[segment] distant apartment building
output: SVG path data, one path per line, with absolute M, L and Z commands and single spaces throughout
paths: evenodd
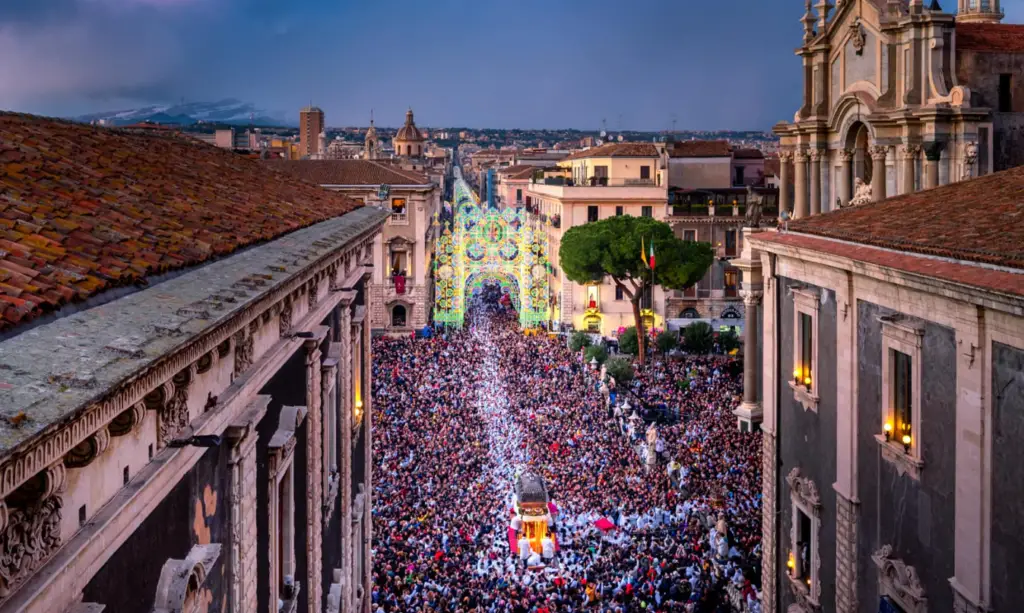
M 535 227 L 547 234 L 547 258 L 555 264 L 550 274 L 552 329 L 587 330 L 611 337 L 620 328 L 634 324 L 631 302 L 610 281 L 582 285 L 568 280 L 558 265 L 561 238 L 569 228 L 617 215 L 645 216 L 665 220 L 667 191 L 665 158 L 657 145 L 650 143 L 613 143 L 577 152 L 558 162 L 556 167 L 532 174 L 523 192 L 524 204 Z M 667 294 L 659 287 L 644 298 L 642 312 L 649 327 L 663 327 Z
M 237 131 L 234 127 L 225 129 L 219 129 L 212 133 L 191 133 L 189 135 L 197 140 L 222 148 L 227 149 L 257 151 L 261 146 L 262 140 L 259 128 L 253 129 L 248 129 L 242 132 Z
M 324 131 L 325 124 L 323 111 L 317 107 L 310 106 L 303 108 L 300 112 L 300 136 L 299 146 L 300 154 L 304 157 L 314 157 L 324 152 L 321 149 L 321 135 Z
M 669 182 L 666 219 L 679 239 L 711 243 L 717 258 L 699 283 L 687 289 L 670 291 L 666 301 L 666 317 L 670 320 L 707 320 L 716 326 L 743 327 L 744 308 L 740 294 L 740 272 L 730 261 L 739 256 L 742 245 L 749 188 L 762 203 L 762 224 L 773 224 L 777 216 L 777 191 L 765 185 L 765 157 L 758 149 L 734 148 L 725 140 L 692 140 L 668 143 L 666 147 Z

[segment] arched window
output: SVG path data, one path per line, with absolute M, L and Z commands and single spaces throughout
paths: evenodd
M 410 156 L 411 156 L 411 145 L 407 145 L 406 148 L 406 154 Z
M 680 318 L 687 319 L 700 319 L 700 314 L 696 309 L 692 308 L 688 308 L 683 310 L 680 314 Z
M 393 307 L 391 315 L 391 323 L 392 327 L 404 327 L 406 324 L 406 306 L 398 304 Z

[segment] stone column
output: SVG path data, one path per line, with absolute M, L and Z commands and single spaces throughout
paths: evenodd
M 873 145 L 868 149 L 872 159 L 872 165 L 873 171 L 871 184 L 873 201 L 878 201 L 886 199 L 886 159 L 889 151 L 889 147 L 885 145 Z
M 776 604 L 779 579 L 776 567 L 776 561 L 779 551 L 776 529 L 777 516 L 776 443 L 774 432 L 764 428 L 762 450 L 762 545 L 762 613 L 779 613 Z
M 232 578 L 230 611 L 255 611 L 257 607 L 258 588 L 257 573 L 257 479 L 256 446 L 258 436 L 256 430 L 258 423 L 264 417 L 270 396 L 257 396 L 240 420 L 226 430 L 225 437 L 231 445 L 229 464 L 231 473 L 230 495 L 232 543 L 231 558 Z
M 847 206 L 851 198 L 852 182 L 854 151 L 849 149 L 842 149 L 839 153 L 841 164 L 840 176 L 838 183 L 838 196 L 842 206 Z
M 820 214 L 822 209 L 821 202 L 822 183 L 821 178 L 822 167 L 821 162 L 827 152 L 820 149 L 813 149 L 809 151 L 810 163 L 810 215 L 816 215 Z
M 924 178 L 925 178 L 924 189 L 930 189 L 939 186 L 939 163 L 944 146 L 943 142 L 932 142 L 927 144 L 924 148 L 926 159 Z
M 849 499 L 837 491 L 836 499 L 837 507 L 836 540 L 836 613 L 856 613 L 858 604 L 857 593 L 857 527 L 859 508 L 859 504 Z
M 809 204 L 808 200 L 809 194 L 808 175 L 808 163 L 809 157 L 807 151 L 802 149 L 796 151 L 794 155 L 795 173 L 794 187 L 795 191 L 793 219 L 800 219 L 809 216 Z
M 786 211 L 792 212 L 791 197 L 791 190 L 790 186 L 791 178 L 790 165 L 793 159 L 793 153 L 788 151 L 779 151 L 780 169 L 779 208 L 779 212 Z
M 901 194 L 909 194 L 915 192 L 916 162 L 919 157 L 921 149 L 920 145 L 913 144 L 911 145 L 901 145 L 900 150 L 903 164 Z
M 351 613 L 353 586 L 350 578 L 353 565 L 353 552 L 351 522 L 352 502 L 352 441 L 353 389 L 352 366 L 351 309 L 349 300 L 343 300 L 340 305 L 341 354 L 338 383 L 341 401 L 339 405 L 341 429 L 341 456 L 339 497 L 341 542 L 342 552 L 341 595 L 340 612 Z
M 363 607 L 363 613 L 371 613 L 372 609 L 372 511 L 373 505 L 372 460 L 372 426 L 373 408 L 370 377 L 372 356 L 370 326 L 364 322 L 362 326 L 363 354 L 362 367 L 365 374 L 362 394 L 364 406 L 363 424 L 364 432 L 364 452 L 365 496 L 364 529 L 363 539 L 364 571 L 363 584 L 364 588 Z
M 323 466 L 321 437 L 322 415 L 321 406 L 322 400 L 321 377 L 321 353 L 319 348 L 322 337 L 304 341 L 306 356 L 306 395 L 307 419 L 306 466 L 301 468 L 307 473 L 307 540 L 305 544 L 307 559 L 307 571 L 305 591 L 308 595 L 309 611 L 321 611 L 322 581 L 322 542 Z
M 744 385 L 743 404 L 757 405 L 757 393 L 756 389 L 757 379 L 756 373 L 758 308 L 762 295 L 762 291 L 744 288 L 740 293 L 744 301 L 745 308 L 744 337 Z

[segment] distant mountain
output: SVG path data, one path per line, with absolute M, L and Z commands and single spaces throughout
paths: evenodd
M 257 108 L 252 104 L 233 99 L 225 99 L 217 102 L 193 102 L 171 105 L 157 105 L 125 110 L 84 115 L 72 118 L 73 120 L 88 123 L 101 121 L 111 125 L 125 125 L 147 121 L 164 124 L 189 125 L 200 123 L 218 123 L 239 125 L 286 126 L 296 125 L 295 120 L 290 120 L 281 113 L 272 113 Z

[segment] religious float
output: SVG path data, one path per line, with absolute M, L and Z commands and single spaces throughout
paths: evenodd
M 549 560 L 554 557 L 557 550 L 556 537 L 553 530 L 554 524 L 553 514 L 557 513 L 557 509 L 550 499 L 543 478 L 538 474 L 531 472 L 524 472 L 516 478 L 511 512 L 512 518 L 509 530 L 509 539 L 512 550 L 529 563 L 536 564 L 542 559 Z

